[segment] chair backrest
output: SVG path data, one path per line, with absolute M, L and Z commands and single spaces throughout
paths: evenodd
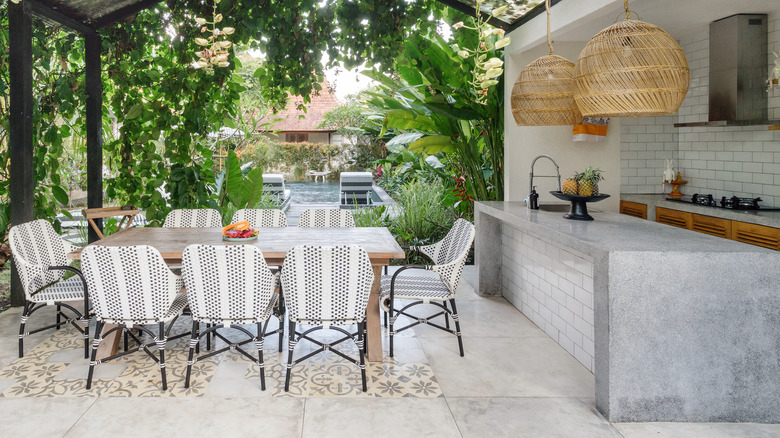
M 287 253 L 282 270 L 281 282 L 290 321 L 329 321 L 335 323 L 345 320 L 355 320 L 360 321 L 365 317 L 368 300 L 374 276 L 370 260 L 365 250 L 357 245 L 324 247 L 300 245 L 293 248 Z
M 220 213 L 214 209 L 176 209 L 168 213 L 164 222 L 163 227 L 169 228 L 174 227 L 222 227 L 222 221 Z
M 284 227 L 288 227 L 286 216 L 282 210 L 276 209 L 240 209 L 233 214 L 232 223 L 235 223 L 247 220 L 249 221 L 252 228 Z
M 167 266 L 163 258 L 157 249 L 147 245 L 113 247 L 89 245 L 81 253 L 81 267 L 87 283 L 97 318 L 109 322 L 128 322 L 147 323 L 156 322 L 164 318 L 182 285 L 181 278 L 173 273 Z
M 262 253 L 258 248 L 250 245 L 191 245 L 184 249 L 182 272 L 190 308 L 195 320 L 213 323 L 231 322 L 236 323 L 255 323 L 266 319 L 270 310 L 270 305 L 276 283 L 274 277 L 266 263 Z
M 269 193 L 273 193 L 280 196 L 283 196 L 285 189 L 285 183 L 283 175 L 279 174 L 263 174 L 263 191 Z
M 434 261 L 435 265 L 434 270 L 439 273 L 443 281 L 449 284 L 453 293 L 457 288 L 468 253 L 475 236 L 475 228 L 473 224 L 463 219 L 457 219 L 451 229 L 443 239 L 435 244 L 421 247 L 420 250 Z
M 310 209 L 304 211 L 301 215 L 298 222 L 298 227 L 338 228 L 351 227 L 355 227 L 354 217 L 349 210 L 335 209 Z
M 9 242 L 15 265 L 19 273 L 25 294 L 29 300 L 31 294 L 40 288 L 48 284 L 62 279 L 64 271 L 48 271 L 41 268 L 43 267 L 68 265 L 66 254 L 76 248 L 72 245 L 66 242 L 58 235 L 48 221 L 40 219 L 13 226 L 9 231 Z
M 342 172 L 340 175 L 340 194 L 341 204 L 369 204 L 371 200 L 371 194 L 373 187 L 373 176 L 371 172 Z

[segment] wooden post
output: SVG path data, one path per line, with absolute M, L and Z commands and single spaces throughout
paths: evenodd
M 85 34 L 85 87 L 87 95 L 86 106 L 87 175 L 87 202 L 88 208 L 103 208 L 103 180 L 102 176 L 103 166 L 102 113 L 101 51 L 101 37 L 95 33 Z M 88 227 L 88 241 L 93 242 L 101 239 L 93 228 Z M 95 219 L 96 225 L 102 230 L 102 219 Z
M 32 74 L 32 29 L 30 11 L 25 2 L 17 3 L 8 1 L 10 64 L 9 68 L 10 84 L 9 152 L 10 164 L 9 180 L 10 210 L 10 225 L 17 225 L 34 219 L 34 189 L 35 183 L 33 170 L 33 109 Z M 15 266 L 12 271 L 11 288 L 11 305 L 19 306 L 24 304 L 24 293 Z

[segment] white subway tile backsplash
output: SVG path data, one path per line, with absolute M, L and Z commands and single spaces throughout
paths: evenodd
M 687 96 L 677 114 L 667 116 L 621 119 L 621 191 L 631 193 L 660 192 L 667 189 L 654 180 L 660 178 L 665 168 L 665 159 L 675 159 L 674 167 L 689 183 L 682 187 L 684 193 L 709 192 L 716 196 L 761 196 L 766 205 L 780 205 L 780 131 L 769 131 L 766 126 L 686 127 L 674 129 L 673 124 L 680 122 L 699 122 L 708 120 L 709 68 L 709 26 L 701 26 L 695 32 L 680 39 L 680 43 L 686 55 L 691 71 L 691 80 Z M 767 62 L 770 66 L 774 60 L 771 50 L 780 51 L 780 16 L 770 14 L 768 39 L 769 49 Z M 768 97 L 768 115 L 770 119 L 780 119 L 780 92 L 774 90 Z

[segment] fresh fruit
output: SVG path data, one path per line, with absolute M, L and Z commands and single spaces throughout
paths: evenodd
M 598 182 L 604 179 L 602 175 L 602 171 L 599 169 L 593 169 L 592 167 L 588 167 L 584 172 L 578 174 L 578 178 L 579 182 L 578 187 L 578 194 L 582 196 L 594 196 L 599 194 Z
M 232 224 L 231 224 L 223 228 L 222 233 L 225 237 L 227 232 L 232 230 L 237 231 L 243 231 L 249 229 L 250 229 L 250 222 L 248 221 L 244 221 Z
M 570 195 L 578 195 L 578 183 L 574 176 L 573 178 L 568 178 L 564 180 L 562 187 L 562 193 Z

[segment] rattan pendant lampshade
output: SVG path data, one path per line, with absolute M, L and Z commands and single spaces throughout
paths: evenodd
M 521 72 L 514 85 L 511 96 L 511 102 L 512 112 L 517 125 L 532 126 L 573 125 L 578 123 L 582 120 L 582 116 L 575 103 L 573 95 L 573 76 L 575 64 L 567 59 L 553 54 L 553 50 L 550 38 L 550 1 L 546 0 L 547 14 L 547 39 L 549 50 L 549 55 L 543 56 L 528 64 Z
M 676 113 L 688 91 L 690 72 L 684 52 L 673 38 L 661 28 L 645 22 L 631 19 L 631 13 L 625 0 L 626 19 L 601 31 L 590 40 L 580 54 L 574 70 L 574 97 L 583 116 L 626 117 L 654 116 Z

